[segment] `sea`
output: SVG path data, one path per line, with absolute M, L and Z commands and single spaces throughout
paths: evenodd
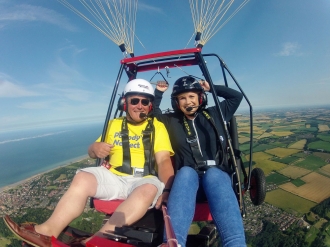
M 70 163 L 88 157 L 87 150 L 90 144 L 94 142 L 102 133 L 103 123 L 85 123 L 77 125 L 65 125 L 61 126 L 45 127 L 34 129 L 29 129 L 16 131 L 0 132 L 0 189 L 6 186 L 14 184 L 38 174 Z

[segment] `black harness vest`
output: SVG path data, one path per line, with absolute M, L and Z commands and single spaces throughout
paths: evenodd
M 183 119 L 184 127 L 187 136 L 186 140 L 189 144 L 193 155 L 193 157 L 196 163 L 195 168 L 196 171 L 198 171 L 202 172 L 206 170 L 210 167 L 207 161 L 203 159 L 201 152 L 199 149 L 199 144 L 197 138 L 197 136 L 194 129 L 191 125 L 187 120 L 186 116 L 183 116 Z M 219 148 L 214 159 L 215 163 L 215 166 L 219 168 L 221 166 L 224 164 L 225 156 L 225 150 L 220 139 L 220 134 L 217 128 L 213 119 L 206 111 L 202 111 L 203 116 L 210 122 L 216 134 L 217 140 L 217 141 Z M 221 151 L 221 155 L 219 154 Z M 220 159 L 221 156 L 221 161 Z
M 155 168 L 151 165 L 154 164 L 154 157 L 153 155 L 155 131 L 152 118 L 148 118 L 148 123 L 145 130 L 141 132 L 143 135 L 142 139 L 144 151 L 145 161 L 144 167 L 143 176 L 151 175 L 156 175 Z M 123 158 L 123 162 L 122 166 L 115 168 L 117 171 L 128 174 L 133 175 L 133 170 L 131 166 L 131 160 L 129 140 L 129 133 L 126 116 L 124 117 L 122 123 L 121 137 L 122 137 Z

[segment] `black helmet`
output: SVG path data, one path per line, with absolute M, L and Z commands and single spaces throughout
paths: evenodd
M 189 76 L 185 76 L 176 80 L 173 86 L 171 97 L 175 97 L 179 94 L 186 92 L 194 91 L 197 92 L 204 92 L 204 91 L 202 87 L 198 81 L 193 77 Z
M 179 110 L 178 105 L 176 98 L 179 94 L 187 92 L 195 92 L 199 94 L 199 98 L 200 108 L 204 109 L 207 104 L 207 97 L 202 86 L 200 84 L 194 77 L 190 76 L 185 76 L 176 80 L 173 86 L 173 88 L 171 96 L 171 102 L 173 110 L 177 111 Z

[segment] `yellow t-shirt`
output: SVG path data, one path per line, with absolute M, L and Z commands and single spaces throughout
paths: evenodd
M 122 166 L 123 160 L 122 137 L 121 139 L 122 122 L 123 116 L 109 121 L 108 129 L 106 135 L 105 142 L 114 145 L 110 152 L 110 158 L 109 162 L 111 166 L 110 170 L 115 174 L 124 176 L 129 175 L 115 170 L 116 167 Z M 131 167 L 144 168 L 145 159 L 144 155 L 144 151 L 142 138 L 143 136 L 142 131 L 144 131 L 149 121 L 145 121 L 142 125 L 133 125 L 128 122 L 129 138 L 131 161 Z M 155 117 L 153 122 L 155 131 L 154 153 L 161 151 L 169 151 L 171 156 L 174 155 L 167 131 L 163 123 L 159 122 Z M 101 139 L 100 136 L 97 141 L 98 143 Z

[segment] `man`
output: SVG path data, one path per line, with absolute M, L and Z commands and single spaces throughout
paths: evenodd
M 246 246 L 243 225 L 237 200 L 231 185 L 232 168 L 228 165 L 226 134 L 221 121 L 229 121 L 237 109 L 242 99 L 242 94 L 232 89 L 222 86 L 214 86 L 216 95 L 225 99 L 220 104 L 223 120 L 215 107 L 204 108 L 207 104 L 207 97 L 204 91 L 210 91 L 210 87 L 207 81 L 197 81 L 193 76 L 186 76 L 178 79 L 174 84 L 171 99 L 172 106 L 175 112 L 167 114 L 161 114 L 159 107 L 162 97 L 162 93 L 169 87 L 162 83 L 157 85 L 154 104 L 156 117 L 167 127 L 175 154 L 174 159 L 177 172 L 172 187 L 167 205 L 174 232 L 180 245 L 185 246 L 188 233 L 194 214 L 196 201 L 208 201 L 212 216 L 221 237 L 223 246 L 233 246 L 237 247 Z
M 11 220 L 7 215 L 3 220 L 14 234 L 26 242 L 34 246 L 51 246 L 51 236 L 57 237 L 68 224 L 82 213 L 86 204 L 88 197 L 92 197 L 103 200 L 125 199 L 103 227 L 94 235 L 102 237 L 107 231 L 113 231 L 116 226 L 130 225 L 140 219 L 146 212 L 149 207 L 159 208 L 162 202 L 167 200 L 168 193 L 163 193 L 163 189 L 170 190 L 174 174 L 170 157 L 173 153 L 167 131 L 162 123 L 148 117 L 148 113 L 152 110 L 152 102 L 154 98 L 154 91 L 150 83 L 142 79 L 134 79 L 125 86 L 123 98 L 118 102 L 118 107 L 126 112 L 126 117 L 118 118 L 110 121 L 104 143 L 99 140 L 88 147 L 88 153 L 91 158 L 104 158 L 109 156 L 109 168 L 102 166 L 82 169 L 77 172 L 68 190 L 62 197 L 50 218 L 45 222 L 39 225 L 24 224 L 20 226 Z M 155 174 L 155 169 L 152 164 L 153 156 L 146 155 L 154 152 L 154 158 L 157 164 L 157 170 L 159 179 L 155 176 L 149 174 Z

